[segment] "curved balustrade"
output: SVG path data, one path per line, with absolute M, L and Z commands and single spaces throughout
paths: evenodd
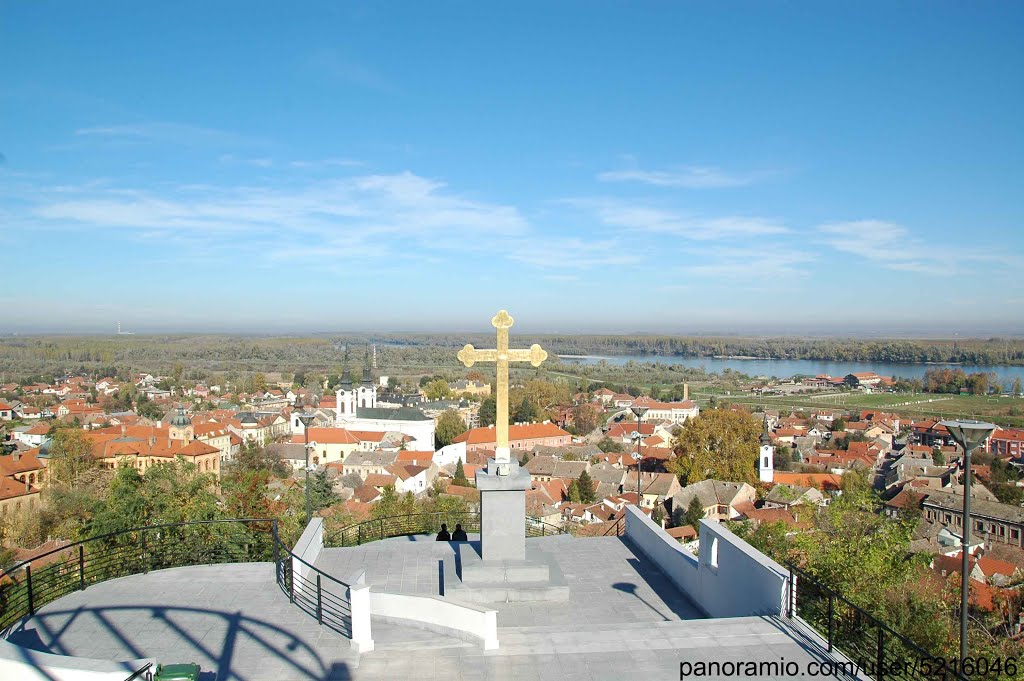
M 67 594 L 106 580 L 166 568 L 218 563 L 271 561 L 280 550 L 275 519 L 225 519 L 145 526 L 91 537 L 45 553 L 0 571 L 0 633 L 26 617 L 33 615 L 40 607 Z
M 369 520 L 339 528 L 327 529 L 324 536 L 324 547 L 350 547 L 387 538 L 417 535 L 436 535 L 440 530 L 441 524 L 446 524 L 449 532 L 453 531 L 458 523 L 468 533 L 480 533 L 480 512 L 450 513 L 436 512 L 404 515 Z M 566 530 L 531 517 L 526 518 L 526 537 L 538 537 L 568 533 Z

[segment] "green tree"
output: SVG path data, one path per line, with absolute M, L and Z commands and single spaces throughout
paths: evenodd
M 485 427 L 494 425 L 496 421 L 496 398 L 493 396 L 489 396 L 482 400 L 478 413 L 478 418 L 480 426 Z
M 450 409 L 443 412 L 438 419 L 435 430 L 435 438 L 437 448 L 442 448 L 452 443 L 456 437 L 468 430 L 465 422 L 458 412 Z
M 91 454 L 92 444 L 83 431 L 75 428 L 61 427 L 51 431 L 50 460 L 48 466 L 48 476 L 51 483 L 57 483 L 67 485 L 74 485 L 82 473 L 96 467 L 97 463 Z
M 428 400 L 434 401 L 438 400 L 447 399 L 452 394 L 447 381 L 442 378 L 438 378 L 429 382 L 424 388 L 424 394 Z
M 756 465 L 759 448 L 758 439 L 761 433 L 761 423 L 748 413 L 728 410 L 712 410 L 686 421 L 673 443 L 676 456 L 667 462 L 666 467 L 688 485 L 710 478 L 756 484 Z
M 843 432 L 846 428 L 846 420 L 841 417 L 834 419 L 831 426 L 831 431 L 834 433 Z
M 400 501 L 397 493 L 393 485 L 386 485 L 381 492 L 381 496 L 376 502 L 372 510 L 372 515 L 374 519 L 380 519 L 395 516 L 400 514 Z
M 582 500 L 579 484 L 577 480 L 572 480 L 567 490 L 568 501 L 572 503 L 580 503 Z
M 945 455 L 939 446 L 935 446 L 932 451 L 932 455 L 933 461 L 936 465 L 942 465 L 946 463 Z
M 664 507 L 660 504 L 655 506 L 652 512 L 652 519 L 656 524 L 661 525 L 664 523 L 665 518 L 665 514 Z
M 625 451 L 623 444 L 621 442 L 614 440 L 607 436 L 605 436 L 597 443 L 597 447 L 604 453 L 621 453 Z
M 513 420 L 517 423 L 531 423 L 537 420 L 538 412 L 532 402 L 525 396 L 514 413 Z
M 774 470 L 785 471 L 791 471 L 793 459 L 792 452 L 792 448 L 785 446 L 783 447 L 774 447 L 773 464 Z
M 328 479 L 326 470 L 321 470 L 310 477 L 310 499 L 312 508 L 314 512 L 328 507 L 340 501 L 340 497 L 334 492 L 332 482 Z
M 580 500 L 582 503 L 591 504 L 597 502 L 595 486 L 593 480 L 587 471 L 584 470 L 581 474 L 577 481 L 577 487 Z
M 1022 382 L 1020 377 L 1016 377 L 1013 382 L 1012 387 L 1012 394 L 1015 396 L 1020 396 L 1022 393 Z
M 700 520 L 704 518 L 704 509 L 698 497 L 694 495 L 685 511 L 679 514 L 674 520 L 675 526 L 684 526 L 689 525 L 699 532 Z
M 453 479 L 453 484 L 465 487 L 470 486 L 470 483 L 466 476 L 462 461 L 458 459 Z

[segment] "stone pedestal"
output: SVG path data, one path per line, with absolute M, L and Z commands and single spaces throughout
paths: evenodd
M 525 559 L 525 491 L 531 488 L 531 478 L 529 472 L 521 468 L 518 461 L 512 459 L 504 466 L 508 467 L 507 475 L 500 475 L 496 459 L 489 459 L 486 471 L 478 470 L 476 474 L 476 485 L 481 497 L 481 552 L 483 561 L 521 561 Z
M 568 587 L 553 557 L 534 546 L 527 552 L 525 493 L 531 486 L 531 477 L 514 458 L 506 464 L 507 470 L 499 471 L 496 459 L 489 459 L 486 471 L 477 471 L 476 484 L 481 496 L 481 542 L 459 543 L 453 560 L 446 560 L 443 567 L 445 596 L 466 602 L 481 603 L 553 600 L 568 600 Z

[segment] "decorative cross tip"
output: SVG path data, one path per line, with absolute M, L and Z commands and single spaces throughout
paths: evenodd
M 472 367 L 476 360 L 475 349 L 472 344 L 466 344 L 463 349 L 457 353 L 457 358 L 468 368 Z
M 514 321 L 513 319 L 506 310 L 500 310 L 492 319 L 491 324 L 498 329 L 508 329 L 513 325 Z
M 530 347 L 529 354 L 529 360 L 532 366 L 537 367 L 547 359 L 548 353 L 538 344 L 534 344 Z

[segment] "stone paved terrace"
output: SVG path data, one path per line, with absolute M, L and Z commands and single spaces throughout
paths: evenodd
M 686 619 L 695 614 L 685 597 L 671 592 L 620 539 L 605 538 L 592 545 L 588 538 L 570 552 L 580 561 L 573 578 L 584 592 L 567 603 L 499 609 L 500 649 L 484 652 L 478 644 L 402 626 L 373 622 L 376 650 L 358 656 L 338 633 L 322 628 L 291 604 L 274 583 L 272 565 L 264 563 L 186 567 L 133 576 L 94 585 L 45 606 L 12 637 L 13 642 L 54 653 L 115 659 L 153 657 L 166 662 L 196 661 L 207 671 L 203 681 L 301 681 L 348 679 L 461 679 L 468 681 L 494 679 L 578 681 L 679 678 L 679 662 L 792 661 L 802 664 L 826 658 L 820 639 L 775 618 Z M 375 565 L 390 566 L 391 581 L 413 574 L 423 553 L 442 552 L 446 545 L 404 539 L 360 547 L 352 553 L 366 561 L 369 574 Z M 637 584 L 636 590 L 614 588 L 616 582 Z
M 584 622 L 634 623 L 694 619 L 704 617 L 694 604 L 661 573 L 619 537 L 574 538 L 568 535 L 529 539 L 531 546 L 540 547 L 555 558 L 570 588 L 569 602 L 507 603 L 487 604 L 498 610 L 498 627 L 537 625 L 568 625 Z M 440 595 L 439 561 L 453 559 L 457 544 L 435 541 L 427 534 L 383 540 L 345 549 L 324 549 L 316 563 L 318 568 L 331 575 L 348 576 L 360 569 L 366 569 L 366 582 L 375 591 L 429 595 Z M 473 550 L 463 545 L 462 550 Z

